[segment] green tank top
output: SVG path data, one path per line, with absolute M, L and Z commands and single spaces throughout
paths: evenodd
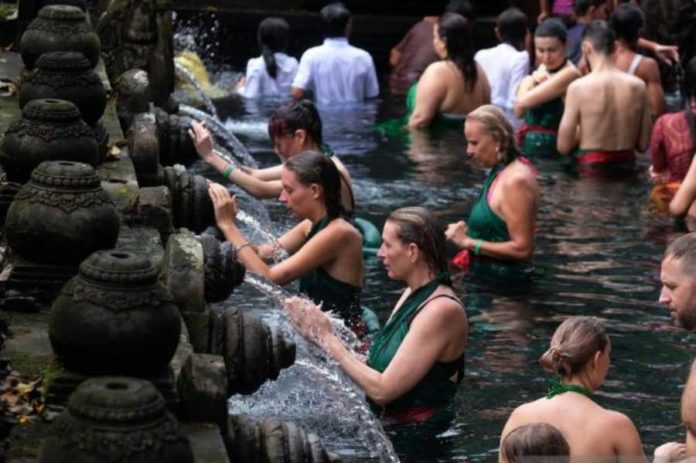
M 492 184 L 500 173 L 505 167 L 502 163 L 493 167 L 485 180 L 481 191 L 470 213 L 468 221 L 468 235 L 473 239 L 480 239 L 486 241 L 500 242 L 509 241 L 510 239 L 506 223 L 491 209 L 488 200 L 489 191 Z
M 322 311 L 332 311 L 338 314 L 350 325 L 361 322 L 361 313 L 360 296 L 361 288 L 338 280 L 329 275 L 323 268 L 317 268 L 299 278 L 299 291 L 307 295 L 317 304 L 322 303 Z M 326 216 L 311 227 L 305 242 L 307 242 L 330 223 L 330 219 Z
M 368 353 L 367 365 L 381 373 L 385 371 L 409 331 L 411 322 L 424 306 L 429 302 L 429 298 L 440 284 L 451 285 L 449 274 L 443 272 L 438 275 L 430 282 L 411 293 L 398 310 L 389 320 L 385 326 L 374 336 L 372 344 Z M 461 357 L 451 362 L 436 362 L 418 384 L 405 394 L 386 406 L 383 411 L 387 412 L 405 410 L 416 407 L 431 406 L 439 406 L 447 403 L 457 390 L 457 384 L 449 379 L 456 374 L 458 382 L 462 379 L 464 366 L 464 353 Z M 442 297 L 452 297 L 443 295 Z
M 524 123 L 528 126 L 546 129 L 541 131 L 537 130 L 531 130 L 525 131 L 522 143 L 522 151 L 526 156 L 545 155 L 554 155 L 558 154 L 557 147 L 557 134 L 564 111 L 564 104 L 562 96 L 529 109 L 525 112 L 524 119 Z M 565 61 L 558 69 L 549 73 L 553 74 L 565 67 Z

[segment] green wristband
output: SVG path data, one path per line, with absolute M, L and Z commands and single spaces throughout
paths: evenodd
M 473 253 L 476 255 L 480 255 L 481 251 L 481 248 L 483 241 L 484 240 L 478 239 L 475 244 L 473 249 Z
M 223 176 L 227 179 L 229 179 L 229 176 L 235 171 L 236 167 L 237 166 L 231 163 L 227 165 L 223 172 Z

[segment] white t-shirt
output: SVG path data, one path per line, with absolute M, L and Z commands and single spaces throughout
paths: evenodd
M 307 91 L 313 91 L 316 102 L 354 102 L 378 96 L 379 92 L 379 86 L 373 60 L 368 52 L 350 45 L 347 38 L 327 38 L 321 46 L 314 47 L 305 51 L 300 60 L 298 71 L 291 86 Z
M 501 43 L 495 47 L 478 51 L 475 55 L 475 59 L 485 72 L 491 89 L 491 103 L 503 109 L 511 112 L 514 107 L 517 90 L 523 78 L 529 74 L 530 65 L 528 51 L 519 51 L 507 43 Z
M 286 96 L 290 94 L 291 84 L 297 72 L 298 66 L 298 60 L 283 53 L 274 53 L 277 66 L 277 71 L 275 79 L 270 76 L 267 71 L 265 62 L 262 56 L 250 59 L 247 64 L 244 87 L 239 93 L 245 97 L 252 98 L 267 95 L 281 95 Z

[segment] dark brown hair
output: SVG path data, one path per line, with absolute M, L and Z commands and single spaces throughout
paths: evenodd
M 304 185 L 319 184 L 323 189 L 324 197 L 324 201 L 329 218 L 333 219 L 346 214 L 341 202 L 341 179 L 340 174 L 333 161 L 327 156 L 321 153 L 314 151 L 306 151 L 284 162 L 284 168 L 294 172 L 300 182 Z
M 445 245 L 445 229 L 439 219 L 427 209 L 420 207 L 406 207 L 395 210 L 388 216 L 387 221 L 395 223 L 398 227 L 397 237 L 403 242 L 416 244 L 433 272 L 438 273 L 447 271 L 447 264 L 444 251 Z
M 542 356 L 539 361 L 544 370 L 558 374 L 563 378 L 580 372 L 583 368 L 594 356 L 598 352 L 603 352 L 609 341 L 608 336 L 602 323 L 597 317 L 583 316 L 573 316 L 565 320 L 556 330 L 552 338 L 549 349 Z
M 569 461 L 570 450 L 568 442 L 560 431 L 555 427 L 546 423 L 531 423 L 513 429 L 502 442 L 500 451 L 503 458 L 507 463 L 517 463 L 526 461 L 543 462 L 552 462 Z

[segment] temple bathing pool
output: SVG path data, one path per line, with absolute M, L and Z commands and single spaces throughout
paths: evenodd
M 573 177 L 556 159 L 536 161 L 541 189 L 541 203 L 537 227 L 533 268 L 530 272 L 496 273 L 497 269 L 476 269 L 467 274 L 455 274 L 457 292 L 466 303 L 470 324 L 470 339 L 466 354 L 466 374 L 452 407 L 453 423 L 433 436 L 428 430 L 408 431 L 393 441 L 402 461 L 490 461 L 496 458 L 500 432 L 512 408 L 544 395 L 551 378 L 537 364 L 557 325 L 568 315 L 595 315 L 605 320 L 612 342 L 612 365 L 606 381 L 594 397 L 601 405 L 627 414 L 638 426 L 647 453 L 665 441 L 684 439 L 679 413 L 679 400 L 696 337 L 672 328 L 668 311 L 658 305 L 660 260 L 667 241 L 677 233 L 671 219 L 649 208 L 648 156 L 640 156 L 636 174 L 615 178 Z M 349 168 L 354 180 L 358 213 L 381 227 L 390 210 L 418 204 L 432 209 L 448 223 L 467 217 L 486 173 L 468 161 L 461 132 L 387 139 L 374 131 L 374 121 L 400 103 L 381 103 L 340 108 L 319 108 L 323 119 L 325 141 Z M 325 380 L 301 364 L 284 371 L 278 381 L 267 385 L 253 398 L 232 398 L 229 409 L 260 415 L 279 414 L 318 434 L 329 448 L 341 454 L 347 460 L 367 460 L 365 448 L 357 431 L 362 423 L 342 417 L 352 413 L 336 391 L 324 390 Z M 244 103 L 232 99 L 218 102 L 219 113 L 262 166 L 278 163 L 266 133 L 266 120 L 279 101 Z M 363 301 L 385 321 L 403 286 L 388 280 L 377 258 L 369 258 Z M 242 286 L 228 301 L 246 310 L 267 311 L 274 304 L 248 285 Z M 266 201 L 277 234 L 287 229 L 293 222 L 278 201 Z M 214 178 L 221 178 L 199 163 L 196 168 Z M 387 426 L 387 433 L 393 437 L 395 432 Z

